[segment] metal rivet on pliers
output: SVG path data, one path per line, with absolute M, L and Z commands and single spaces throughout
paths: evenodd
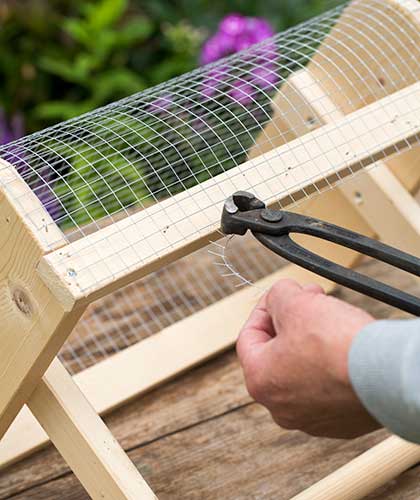
M 265 209 L 261 211 L 260 215 L 263 220 L 267 222 L 273 222 L 271 223 L 279 222 L 281 221 L 283 217 L 282 213 L 276 210 L 269 209 Z

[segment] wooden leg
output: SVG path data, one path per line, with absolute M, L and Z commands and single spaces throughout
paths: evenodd
M 47 371 L 27 403 L 32 412 L 48 434 L 56 447 L 92 498 L 96 499 L 117 500 L 123 499 L 140 500 L 156 499 L 156 497 L 125 453 L 60 362 L 56 359 Z
M 83 308 L 65 309 L 38 276 L 36 268 L 41 257 L 53 248 L 59 248 L 65 244 L 64 237 L 34 194 L 12 166 L 0 159 L 0 315 L 1 319 L 0 342 L 0 439 L 23 406 L 83 312 Z M 31 213 L 31 217 L 24 216 L 26 212 Z
M 369 450 L 295 497 L 291 500 L 357 500 L 364 497 L 374 490 L 397 476 L 420 461 L 420 446 L 405 441 L 395 436 L 392 436 Z

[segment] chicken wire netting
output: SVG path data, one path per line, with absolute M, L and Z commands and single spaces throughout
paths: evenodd
M 292 77 L 305 69 L 343 113 L 350 113 L 418 81 L 420 74 L 420 35 L 414 14 L 416 9 L 414 0 L 354 0 L 239 53 L 148 90 L 0 147 L 0 157 L 13 165 L 43 205 L 35 208 L 18 197 L 25 217 L 36 221 L 35 212 L 46 209 L 69 243 L 108 227 L 107 237 L 119 228 L 117 222 L 142 211 L 148 217 L 147 209 L 156 205 L 155 216 L 161 209 L 172 223 L 188 218 L 201 207 L 191 206 L 191 213 L 178 212 L 174 222 L 172 210 L 158 203 L 169 198 L 177 204 L 177 195 L 206 182 L 217 185 L 219 176 L 253 158 L 247 168 L 252 169 L 265 162 L 264 153 L 282 145 L 292 151 L 304 131 L 309 132 L 323 125 L 315 117 L 307 114 L 306 106 L 289 98 L 283 90 Z M 63 358 L 75 372 L 161 329 L 234 291 L 236 286 L 228 280 L 221 281 L 207 263 L 208 253 L 201 250 L 118 292 L 118 300 L 104 299 L 92 305 L 62 353 Z M 253 259 L 248 268 L 256 270 L 251 280 L 256 280 L 274 270 L 273 259 L 258 258 L 244 247 L 239 253 Z M 270 184 L 270 196 L 274 199 L 285 195 L 281 176 L 293 176 L 293 169 L 273 172 L 277 185 Z M 146 241 L 153 230 L 140 223 L 132 226 L 133 242 Z M 225 198 L 231 194 L 222 190 L 211 202 L 221 207 Z M 338 123 L 337 115 L 326 110 L 323 117 L 326 122 Z M 199 234 L 208 225 L 218 223 L 214 219 L 190 230 Z M 303 193 L 307 197 L 319 192 L 318 186 Z M 250 184 L 247 188 L 251 191 L 257 186 Z M 330 167 L 326 158 L 326 175 Z

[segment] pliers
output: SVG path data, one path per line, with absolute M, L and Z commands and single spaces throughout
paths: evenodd
M 380 242 L 357 233 L 315 218 L 287 211 L 270 209 L 252 194 L 244 191 L 237 191 L 225 201 L 221 221 L 221 231 L 227 235 L 243 235 L 249 230 L 265 246 L 285 259 L 339 284 L 420 317 L 420 299 L 414 296 L 335 263 L 308 250 L 291 239 L 289 233 L 301 233 L 317 237 L 343 246 L 379 260 L 416 276 L 420 276 L 420 259 L 414 256 Z

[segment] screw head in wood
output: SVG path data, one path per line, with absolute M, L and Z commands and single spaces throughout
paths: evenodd
M 73 278 L 77 276 L 77 272 L 73 268 L 69 268 L 68 270 L 67 268 L 67 275 L 71 278 Z

